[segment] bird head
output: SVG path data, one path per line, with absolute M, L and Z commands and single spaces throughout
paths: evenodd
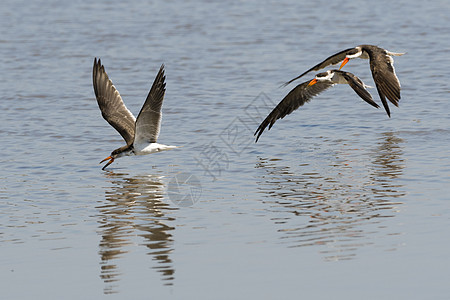
M 348 51 L 345 58 L 341 64 L 339 68 L 339 70 L 351 59 L 359 57 L 362 55 L 362 48 L 358 46 L 359 47 L 355 47 L 355 48 Z
M 100 164 L 108 160 L 109 160 L 106 164 L 102 169 L 103 170 L 108 166 L 114 162 L 114 160 L 123 156 L 126 156 L 131 155 L 132 151 L 133 153 L 133 149 L 128 146 L 123 146 L 111 152 L 111 155 L 104 159 L 98 164 Z
M 308 85 L 309 86 L 311 86 L 315 84 L 319 81 L 322 81 L 331 80 L 334 75 L 334 72 L 331 70 L 326 71 L 328 72 L 324 72 L 316 74 L 315 78 L 310 81 Z

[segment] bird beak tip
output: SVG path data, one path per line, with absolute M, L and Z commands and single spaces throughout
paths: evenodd
M 340 71 L 344 65 L 350 60 L 348 59 L 350 58 L 346 57 L 341 64 L 339 68 Z
M 108 157 L 102 160 L 99 164 L 100 164 L 108 160 L 113 159 L 111 156 L 108 156 Z
M 317 83 L 317 79 L 314 79 L 310 81 L 308 85 L 309 86 L 311 86 Z
M 102 170 L 105 170 L 106 166 L 107 167 L 114 162 L 115 159 L 112 157 L 110 156 L 106 158 L 100 162 L 100 164 L 104 162 L 105 161 L 109 160 L 102 168 Z

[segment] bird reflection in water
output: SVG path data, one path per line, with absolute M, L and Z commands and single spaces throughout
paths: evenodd
M 173 240 L 171 232 L 175 228 L 169 225 L 175 219 L 170 216 L 170 211 L 177 209 L 171 207 L 163 201 L 164 193 L 164 185 L 160 176 L 151 175 L 131 177 L 127 174 L 110 172 L 106 173 L 113 185 L 112 189 L 106 191 L 106 199 L 99 208 L 99 232 L 102 237 L 99 247 L 99 252 L 101 259 L 101 277 L 107 285 L 104 290 L 105 294 L 115 293 L 120 279 L 120 272 L 117 265 L 119 259 L 128 253 L 134 245 L 145 245 L 148 249 L 148 253 L 158 264 L 152 268 L 160 272 L 165 285 L 172 285 L 174 277 L 174 269 L 170 254 L 173 250 Z
M 259 188 L 265 195 L 263 202 L 268 206 L 267 210 L 276 216 L 271 218 L 280 228 L 282 242 L 291 247 L 323 245 L 327 248 L 319 251 L 325 256 L 325 260 L 337 260 L 352 259 L 361 247 L 374 243 L 372 238 L 377 234 L 395 235 L 399 232 L 385 232 L 390 229 L 383 228 L 383 218 L 395 216 L 401 203 L 399 199 L 405 195 L 402 184 L 397 180 L 402 174 L 404 163 L 402 145 L 403 141 L 392 132 L 382 134 L 375 146 L 370 150 L 356 149 L 349 144 L 328 140 L 329 148 L 326 159 L 316 158 L 313 166 L 306 163 L 290 167 L 290 163 L 284 163 L 279 159 L 260 158 L 256 167 L 265 171 L 260 177 Z
M 403 152 L 401 147 L 402 139 L 397 137 L 393 132 L 387 132 L 382 134 L 381 141 L 371 155 L 375 158 L 370 166 L 371 172 L 371 178 L 379 185 L 373 187 L 372 191 L 373 191 L 375 197 L 379 198 L 404 196 L 405 192 L 399 192 L 403 185 L 396 184 L 393 180 L 402 175 L 402 171 L 404 167 L 404 160 L 402 157 Z

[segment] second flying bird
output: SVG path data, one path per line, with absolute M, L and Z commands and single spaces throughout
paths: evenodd
M 371 95 L 366 88 L 367 87 L 358 77 L 351 73 L 338 70 L 329 70 L 329 71 L 317 74 L 314 79 L 301 83 L 288 93 L 283 100 L 279 103 L 259 126 L 255 133 L 257 142 L 260 136 L 264 131 L 267 126 L 269 126 L 269 130 L 277 120 L 284 117 L 309 101 L 315 96 L 336 84 L 347 84 L 365 101 L 369 104 L 377 108 L 379 107 L 373 100 Z
M 260 136 L 267 126 L 272 127 L 276 120 L 282 118 L 307 102 L 313 97 L 335 84 L 349 84 L 361 98 L 373 106 L 378 108 L 379 107 L 373 100 L 369 92 L 364 88 L 368 87 L 357 77 L 351 73 L 339 71 L 350 59 L 356 58 L 369 59 L 369 64 L 376 87 L 384 108 L 390 118 L 390 110 L 386 98 L 397 107 L 400 99 L 400 83 L 394 69 L 394 62 L 392 56 L 400 56 L 404 54 L 392 52 L 374 45 L 360 45 L 353 48 L 346 49 L 330 56 L 323 61 L 309 69 L 300 75 L 284 84 L 285 86 L 307 74 L 312 71 L 317 71 L 326 67 L 332 65 L 342 62 L 339 70 L 332 70 L 322 73 L 316 75 L 315 79 L 300 84 L 293 89 L 288 94 L 266 118 L 259 126 L 255 133 L 257 142 Z

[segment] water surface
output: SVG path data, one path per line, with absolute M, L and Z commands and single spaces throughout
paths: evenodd
M 252 299 L 296 298 L 333 299 L 447 299 L 449 292 L 449 196 L 450 165 L 448 157 L 450 131 L 448 73 L 450 4 L 446 1 L 348 2 L 310 1 L 280 1 L 110 2 L 6 1 L 0 10 L 1 122 L 2 156 L 0 162 L 0 285 L 4 299 L 97 299 L 101 298 Z M 403 87 L 399 109 L 391 105 L 392 118 L 361 101 L 348 86 L 334 86 L 294 113 L 280 120 L 255 143 L 253 134 L 259 123 L 294 85 L 282 89 L 278 86 L 336 52 L 365 42 L 408 54 L 395 58 L 395 68 Z M 184 147 L 154 155 L 119 159 L 104 172 L 97 163 L 124 141 L 101 117 L 93 93 L 91 74 L 94 57 L 100 57 L 130 111 L 137 114 L 162 62 L 166 65 L 167 85 L 160 142 Z M 345 68 L 373 86 L 367 61 L 353 59 Z M 370 90 L 376 101 L 380 102 L 375 89 Z

